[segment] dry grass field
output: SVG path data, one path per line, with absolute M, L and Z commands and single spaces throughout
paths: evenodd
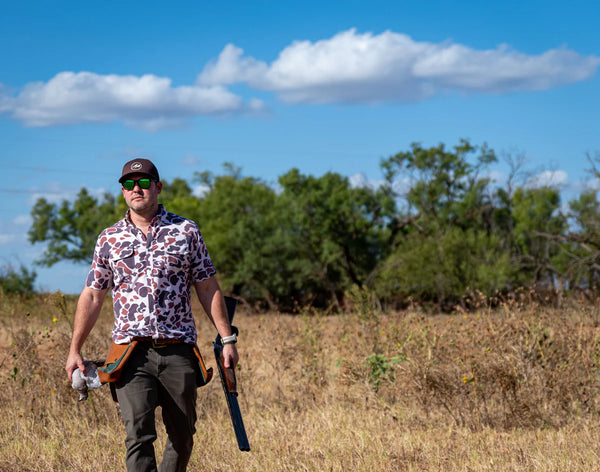
M 356 291 L 353 306 L 346 314 L 329 315 L 314 313 L 290 315 L 250 313 L 239 307 L 235 324 L 240 328 L 239 400 L 253 451 L 238 452 L 218 378 L 199 390 L 199 422 L 189 471 L 600 471 L 599 381 L 600 377 L 600 307 L 566 302 L 560 309 L 541 306 L 524 299 L 508 301 L 491 311 L 483 302 L 477 311 L 450 315 L 426 314 L 416 307 L 397 313 L 380 313 L 372 308 L 367 296 Z M 117 404 L 112 401 L 108 387 L 92 391 L 87 402 L 77 402 L 64 371 L 76 298 L 57 294 L 29 299 L 0 297 L 0 471 L 124 471 L 124 435 Z M 85 346 L 84 356 L 89 359 L 103 358 L 108 348 L 111 324 L 111 305 L 108 299 L 99 321 Z M 197 306 L 201 349 L 209 366 L 214 366 L 212 343 L 215 333 Z M 160 425 L 157 446 L 160 455 L 165 437 Z

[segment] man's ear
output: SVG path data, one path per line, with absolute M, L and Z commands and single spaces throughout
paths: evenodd
M 163 186 L 161 181 L 159 181 L 156 183 L 157 187 L 157 194 L 160 194 L 162 191 L 162 186 Z

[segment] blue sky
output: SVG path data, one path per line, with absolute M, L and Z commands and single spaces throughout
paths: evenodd
M 164 179 L 189 178 L 197 171 L 221 172 L 223 162 L 233 162 L 247 175 L 275 183 L 279 176 L 296 166 L 302 173 L 320 175 L 331 170 L 360 181 L 381 180 L 379 160 L 409 148 L 411 143 L 456 145 L 461 137 L 479 145 L 485 142 L 500 155 L 524 156 L 530 176 L 552 181 L 572 194 L 590 184 L 587 156 L 600 154 L 600 34 L 597 22 L 600 12 L 597 2 L 517 1 L 488 2 L 446 1 L 306 1 L 302 2 L 248 1 L 53 1 L 3 2 L 0 18 L 0 157 L 4 179 L 0 185 L 0 266 L 22 264 L 37 271 L 40 290 L 80 292 L 88 265 L 61 264 L 49 269 L 32 266 L 44 248 L 27 243 L 31 207 L 39 196 L 56 202 L 73 198 L 82 186 L 97 194 L 119 192 L 118 175 L 125 160 L 142 155 L 155 161 Z M 507 173 L 502 161 L 493 170 L 500 182 Z

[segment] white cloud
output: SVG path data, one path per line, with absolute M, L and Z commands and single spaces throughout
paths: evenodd
M 353 175 L 349 177 L 349 183 L 352 188 L 369 188 L 375 190 L 379 189 L 383 185 L 386 183 L 383 180 L 377 181 L 370 179 L 363 173 L 359 173 Z
M 66 188 L 61 182 L 55 181 L 45 183 L 44 188 L 35 187 L 30 189 L 31 194 L 28 199 L 29 205 L 34 205 L 37 201 L 39 199 L 43 198 L 50 203 L 58 204 L 65 200 L 71 201 L 75 199 L 79 189 L 71 188 Z
M 11 243 L 16 240 L 16 235 L 12 234 L 0 234 L 0 245 L 6 245 Z
M 387 183 L 383 180 L 375 180 L 369 179 L 364 173 L 358 173 L 349 177 L 349 183 L 352 188 L 368 188 L 374 190 L 378 190 Z M 398 195 L 405 196 L 413 186 L 414 182 L 410 177 L 404 177 L 393 181 L 391 184 L 392 191 Z
M 590 179 L 574 183 L 574 188 L 580 192 L 585 191 L 600 191 L 600 179 L 594 177 Z
M 75 201 L 82 187 L 76 186 L 65 186 L 65 184 L 57 181 L 49 181 L 41 187 L 33 187 L 28 190 L 29 195 L 28 200 L 28 204 L 33 206 L 37 201 L 39 199 L 43 198 L 48 202 L 52 204 L 60 204 L 65 200 L 71 202 Z M 88 188 L 86 189 L 89 195 L 94 198 L 101 201 L 106 193 L 110 193 L 107 189 L 100 187 L 98 188 Z
M 492 171 L 487 172 L 484 178 L 488 178 L 489 179 L 491 184 L 494 185 L 504 184 L 506 180 L 505 176 L 502 172 L 494 170 L 490 170 Z
M 184 158 L 180 159 L 180 164 L 186 167 L 196 167 L 200 165 L 201 163 L 201 159 L 195 156 L 190 154 L 191 155 L 188 155 Z
M 199 198 L 203 198 L 204 196 L 210 192 L 210 187 L 204 184 L 200 184 L 193 188 L 192 193 L 195 197 Z
M 283 49 L 271 64 L 247 55 L 236 45 L 228 44 L 214 61 L 207 64 L 193 85 L 173 86 L 171 79 L 150 74 L 139 76 L 62 71 L 46 82 L 27 83 L 16 95 L 0 84 L 0 111 L 28 126 L 36 127 L 83 123 L 104 123 L 120 121 L 130 126 L 152 131 L 164 128 L 180 126 L 194 116 L 253 113 L 265 110 L 265 103 L 257 98 L 244 99 L 226 87 L 243 82 L 251 89 L 274 92 L 280 99 L 289 103 L 353 103 L 416 102 L 445 93 L 501 93 L 542 90 L 591 78 L 600 65 L 600 57 L 581 55 L 565 48 L 552 49 L 537 55 L 524 54 L 503 45 L 491 50 L 478 50 L 449 41 L 438 43 L 416 41 L 407 35 L 388 31 L 379 34 L 363 33 L 351 29 L 318 41 L 295 41 Z
M 355 174 L 349 177 L 349 183 L 352 188 L 360 188 L 369 187 L 370 183 L 366 175 L 362 173 L 358 173 L 360 174 Z
M 25 214 L 21 214 L 19 215 L 13 219 L 13 224 L 16 226 L 30 226 L 32 222 L 32 219 L 30 215 Z
M 169 78 L 158 77 L 150 74 L 141 76 L 100 75 L 89 72 L 61 72 L 47 82 L 28 83 L 15 98 L 5 94 L 0 99 L 0 111 L 8 113 L 15 119 L 22 121 L 27 126 L 50 126 L 77 123 L 102 123 L 120 120 L 131 126 L 153 131 L 161 128 L 177 126 L 193 116 L 241 112 L 247 109 L 241 98 L 220 85 L 200 86 L 201 85 L 173 87 Z M 248 109 L 260 108 L 261 101 L 252 100 Z
M 392 182 L 392 190 L 398 195 L 403 196 L 407 195 L 413 186 L 414 183 L 411 178 L 407 177 L 403 177 L 405 178 L 398 179 Z
M 249 82 L 260 81 L 268 71 L 268 67 L 265 63 L 250 57 L 242 57 L 243 53 L 242 49 L 232 44 L 227 44 L 220 54 L 217 60 L 209 63 L 197 80 L 197 84 L 209 86 L 220 84 L 230 84 L 240 82 Z
M 244 57 L 241 49 L 231 44 L 226 46 L 216 61 L 207 65 L 197 80 L 197 84 L 213 86 L 243 82 L 258 89 L 274 91 L 285 101 L 296 103 L 343 103 L 395 101 L 412 102 L 423 100 L 440 93 L 453 92 L 501 93 L 520 91 L 541 90 L 586 79 L 594 75 L 600 63 L 600 58 L 595 56 L 584 57 L 573 51 L 562 48 L 549 50 L 540 55 L 529 55 L 514 51 L 504 45 L 492 50 L 476 50 L 460 44 L 419 42 L 406 35 L 387 31 L 378 35 L 370 33 L 358 34 L 354 28 L 327 39 L 314 42 L 296 41 L 281 51 L 278 58 L 269 65 L 251 57 Z
M 560 170 L 547 170 L 549 171 L 544 171 L 537 175 L 529 179 L 526 184 L 526 187 L 533 188 L 539 188 L 546 187 L 557 188 L 565 186 L 568 182 L 568 176 L 567 172 Z

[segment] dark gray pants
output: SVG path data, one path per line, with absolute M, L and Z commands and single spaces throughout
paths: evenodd
M 128 472 L 185 472 L 192 450 L 196 419 L 197 377 L 197 362 L 190 344 L 174 344 L 159 348 L 152 348 L 150 343 L 140 343 L 132 353 L 116 386 L 116 392 L 127 435 L 125 442 L 127 448 L 126 463 Z M 153 444 L 157 436 L 155 422 L 155 408 L 161 405 L 163 422 L 167 432 L 168 438 L 161 463 L 158 469 Z

